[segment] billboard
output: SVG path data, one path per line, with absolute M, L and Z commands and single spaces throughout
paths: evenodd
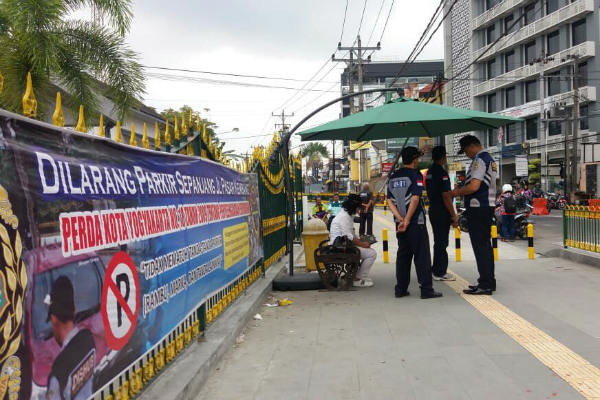
M 32 121 L 8 113 L 0 112 L 0 167 L 0 239 L 2 247 L 0 278 L 0 326 L 4 339 L 0 347 L 0 398 L 84 399 L 101 390 L 122 372 L 141 359 L 187 318 L 213 293 L 239 277 L 263 257 L 257 175 L 240 173 L 208 160 L 145 150 Z

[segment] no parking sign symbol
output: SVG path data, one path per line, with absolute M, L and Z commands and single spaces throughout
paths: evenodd
M 110 261 L 107 268 L 104 279 L 102 297 L 102 309 L 101 309 L 105 332 L 106 341 L 109 347 L 114 350 L 120 350 L 129 340 L 135 329 L 137 321 L 140 302 L 140 291 L 139 282 L 135 265 L 133 261 L 126 252 L 120 251 L 115 254 Z

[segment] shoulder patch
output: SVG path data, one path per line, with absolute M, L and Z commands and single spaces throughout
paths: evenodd
M 498 170 L 497 165 L 498 164 L 494 161 L 491 162 L 491 167 L 494 172 L 497 172 Z

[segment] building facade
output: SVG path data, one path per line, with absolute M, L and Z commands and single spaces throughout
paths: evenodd
M 587 146 L 597 142 L 596 133 L 600 131 L 600 117 L 596 100 L 600 74 L 600 61 L 596 55 L 600 50 L 600 25 L 599 0 L 457 0 L 445 25 L 445 53 L 446 103 L 454 106 L 504 114 L 524 118 L 523 122 L 507 125 L 500 131 L 492 129 L 475 133 L 502 164 L 502 183 L 517 181 L 514 156 L 525 154 L 531 159 L 541 158 L 541 184 L 547 190 L 562 190 L 561 167 L 566 165 L 575 189 L 584 191 L 590 186 L 586 174 L 597 160 L 585 159 Z M 445 138 L 450 155 L 456 155 L 459 134 Z M 579 103 L 579 116 L 575 114 L 574 106 Z M 461 158 L 456 156 L 452 158 L 460 165 Z M 565 164 L 565 152 L 568 160 L 578 161 Z M 574 140 L 575 132 L 579 140 Z

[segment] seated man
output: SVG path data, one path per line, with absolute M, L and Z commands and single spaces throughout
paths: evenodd
M 332 244 L 337 237 L 345 236 L 356 245 L 360 252 L 361 258 L 361 264 L 354 281 L 353 286 L 358 287 L 368 287 L 373 286 L 373 282 L 368 276 L 371 268 L 375 261 L 377 254 L 375 250 L 371 248 L 369 243 L 361 240 L 356 237 L 354 230 L 354 223 L 353 216 L 361 204 L 359 199 L 352 195 L 342 203 L 342 208 L 333 220 L 331 224 L 330 233 L 330 244 Z
M 322 199 L 319 195 L 316 199 L 316 204 L 312 208 L 311 212 L 311 216 L 314 218 L 321 219 L 323 222 L 327 223 L 328 214 L 328 209 L 326 205 L 322 203 Z
M 342 207 L 342 202 L 340 201 L 339 194 L 335 193 L 337 194 L 334 194 L 333 199 L 329 204 L 329 212 L 330 216 L 328 220 L 327 225 L 329 231 L 332 221 L 339 212 L 341 211 Z

